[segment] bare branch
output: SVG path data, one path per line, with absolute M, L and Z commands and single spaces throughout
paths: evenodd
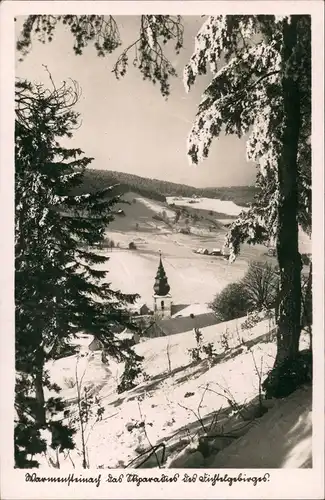
M 161 468 L 161 465 L 158 456 L 156 452 L 156 447 L 152 447 L 154 446 L 152 445 L 146 430 L 146 426 L 143 418 L 139 401 L 137 401 L 140 415 L 141 420 L 144 424 L 144 425 L 143 429 L 149 444 L 154 453 L 157 463 L 158 467 Z

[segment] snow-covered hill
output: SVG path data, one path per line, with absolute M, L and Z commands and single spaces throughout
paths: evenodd
M 276 346 L 272 334 L 272 324 L 266 319 L 249 330 L 241 330 L 245 318 L 202 329 L 203 343 L 212 342 L 218 355 L 214 360 L 204 359 L 193 364 L 188 350 L 197 345 L 192 331 L 168 337 L 152 339 L 137 345 L 135 350 L 144 357 L 143 368 L 146 376 L 135 389 L 117 395 L 116 389 L 123 367 L 110 360 L 109 366 L 102 365 L 100 352 L 89 353 L 87 346 L 92 339 L 85 336 L 80 340 L 82 357 L 72 356 L 48 364 L 51 380 L 57 382 L 62 388 L 61 396 L 70 402 L 70 414 L 76 414 L 76 373 L 83 386 L 88 388 L 88 394 L 96 394 L 105 411 L 100 422 L 91 421 L 87 430 L 87 448 L 90 467 L 114 468 L 125 467 L 132 462 L 138 467 L 153 446 L 160 444 L 158 460 L 165 454 L 164 467 L 214 467 L 213 456 L 220 463 L 221 458 L 217 454 L 222 448 L 231 444 L 229 455 L 225 455 L 225 464 L 235 460 L 238 467 L 246 467 L 245 455 L 251 444 L 248 431 L 255 432 L 252 439 L 259 440 L 260 449 L 265 451 L 265 467 L 269 466 L 267 457 L 268 437 L 261 422 L 260 434 L 254 428 L 257 422 L 252 420 L 256 407 L 256 398 L 259 388 L 258 371 L 263 379 L 274 361 Z M 275 441 L 284 439 L 280 432 L 288 432 L 288 425 L 292 431 L 292 443 L 287 440 L 287 449 L 282 449 L 278 464 L 308 463 L 310 451 L 310 418 L 306 419 L 305 441 L 298 450 L 300 458 L 289 458 L 295 444 L 295 426 L 303 425 L 301 413 L 290 406 L 277 406 L 281 412 L 288 410 L 288 418 L 283 418 L 283 426 L 278 426 L 273 436 Z M 208 457 L 198 450 L 201 435 L 208 432 L 225 436 L 214 441 Z M 78 450 L 71 451 L 69 458 L 60 456 L 60 466 L 70 468 L 72 459 L 77 468 L 81 467 L 80 444 L 80 431 L 76 438 Z M 157 467 L 157 459 L 153 454 L 143 467 Z M 305 348 L 309 341 L 303 334 L 300 347 Z M 246 433 L 245 441 L 237 439 Z M 237 443 L 241 452 L 237 457 Z M 272 464 L 278 459 L 273 454 Z M 246 405 L 251 401 L 255 401 L 254 405 Z M 42 467 L 48 463 L 42 459 Z M 228 345 L 225 352 L 225 337 Z M 305 407 L 310 410 L 310 403 Z M 277 419 L 270 413 L 270 418 Z
M 245 435 L 211 458 L 206 465 L 212 468 L 242 468 L 242 457 L 245 456 L 245 465 L 246 469 L 257 468 L 312 468 L 312 387 L 301 387 L 287 398 L 277 401 L 272 409 L 259 420 L 255 424 Z

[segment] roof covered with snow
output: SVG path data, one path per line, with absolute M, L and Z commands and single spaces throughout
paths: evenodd
M 192 314 L 195 316 L 204 314 L 211 313 L 213 312 L 211 308 L 206 304 L 195 303 L 190 305 L 186 307 L 180 311 L 173 314 L 172 318 L 184 317 L 188 317 Z

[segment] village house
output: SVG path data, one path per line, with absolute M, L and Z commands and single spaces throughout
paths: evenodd
M 93 352 L 95 351 L 99 351 L 103 350 L 103 344 L 99 339 L 95 338 L 94 338 L 90 344 L 89 343 L 88 349 Z
M 141 316 L 148 315 L 152 312 L 151 311 L 147 305 L 145 304 L 143 304 L 139 309 L 139 315 Z

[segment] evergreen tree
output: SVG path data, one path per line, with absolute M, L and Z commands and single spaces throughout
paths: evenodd
M 207 157 L 214 137 L 218 137 L 221 133 L 242 135 L 249 134 L 247 145 L 247 158 L 257 163 L 259 170 L 257 181 L 259 192 L 256 201 L 247 213 L 243 213 L 232 225 L 226 242 L 235 258 L 242 242 L 261 243 L 273 238 L 276 242 L 280 276 L 279 292 L 280 296 L 278 326 L 276 365 L 287 358 L 293 359 L 298 355 L 301 326 L 301 260 L 298 244 L 299 223 L 306 230 L 311 230 L 311 35 L 310 16 L 304 15 L 279 17 L 271 16 L 225 16 L 209 17 L 196 37 L 196 49 L 183 75 L 188 91 L 194 83 L 197 75 L 206 73 L 208 64 L 212 75 L 212 82 L 205 91 L 189 138 L 188 149 L 191 160 L 195 163 Z
M 51 383 L 44 364 L 49 360 L 58 357 L 78 331 L 85 331 L 101 340 L 107 352 L 120 360 L 140 359 L 126 343 L 118 340 L 108 329 L 109 323 L 128 324 L 128 305 L 135 301 L 136 295 L 128 295 L 112 290 L 109 284 L 104 281 L 108 271 L 96 269 L 97 265 L 106 263 L 108 258 L 99 254 L 94 247 L 104 241 L 105 229 L 112 219 L 112 208 L 119 199 L 110 195 L 110 189 L 92 194 L 72 195 L 73 189 L 82 182 L 84 170 L 93 159 L 84 156 L 82 151 L 61 146 L 62 139 L 71 137 L 73 130 L 78 124 L 78 114 L 73 110 L 79 96 L 79 89 L 75 82 L 56 88 L 52 80 L 53 90 L 48 90 L 42 85 L 33 85 L 27 81 L 17 80 L 15 88 L 16 111 L 15 134 L 15 199 L 16 203 L 15 242 L 16 368 L 17 372 L 16 395 L 15 457 L 17 467 L 38 466 L 32 456 L 46 449 L 46 443 L 42 437 L 42 430 L 50 430 L 52 434 L 51 446 L 60 450 L 73 447 L 73 429 L 66 428 L 58 412 L 62 412 L 64 405 L 60 398 L 45 398 L 44 388 L 59 392 L 60 388 Z

